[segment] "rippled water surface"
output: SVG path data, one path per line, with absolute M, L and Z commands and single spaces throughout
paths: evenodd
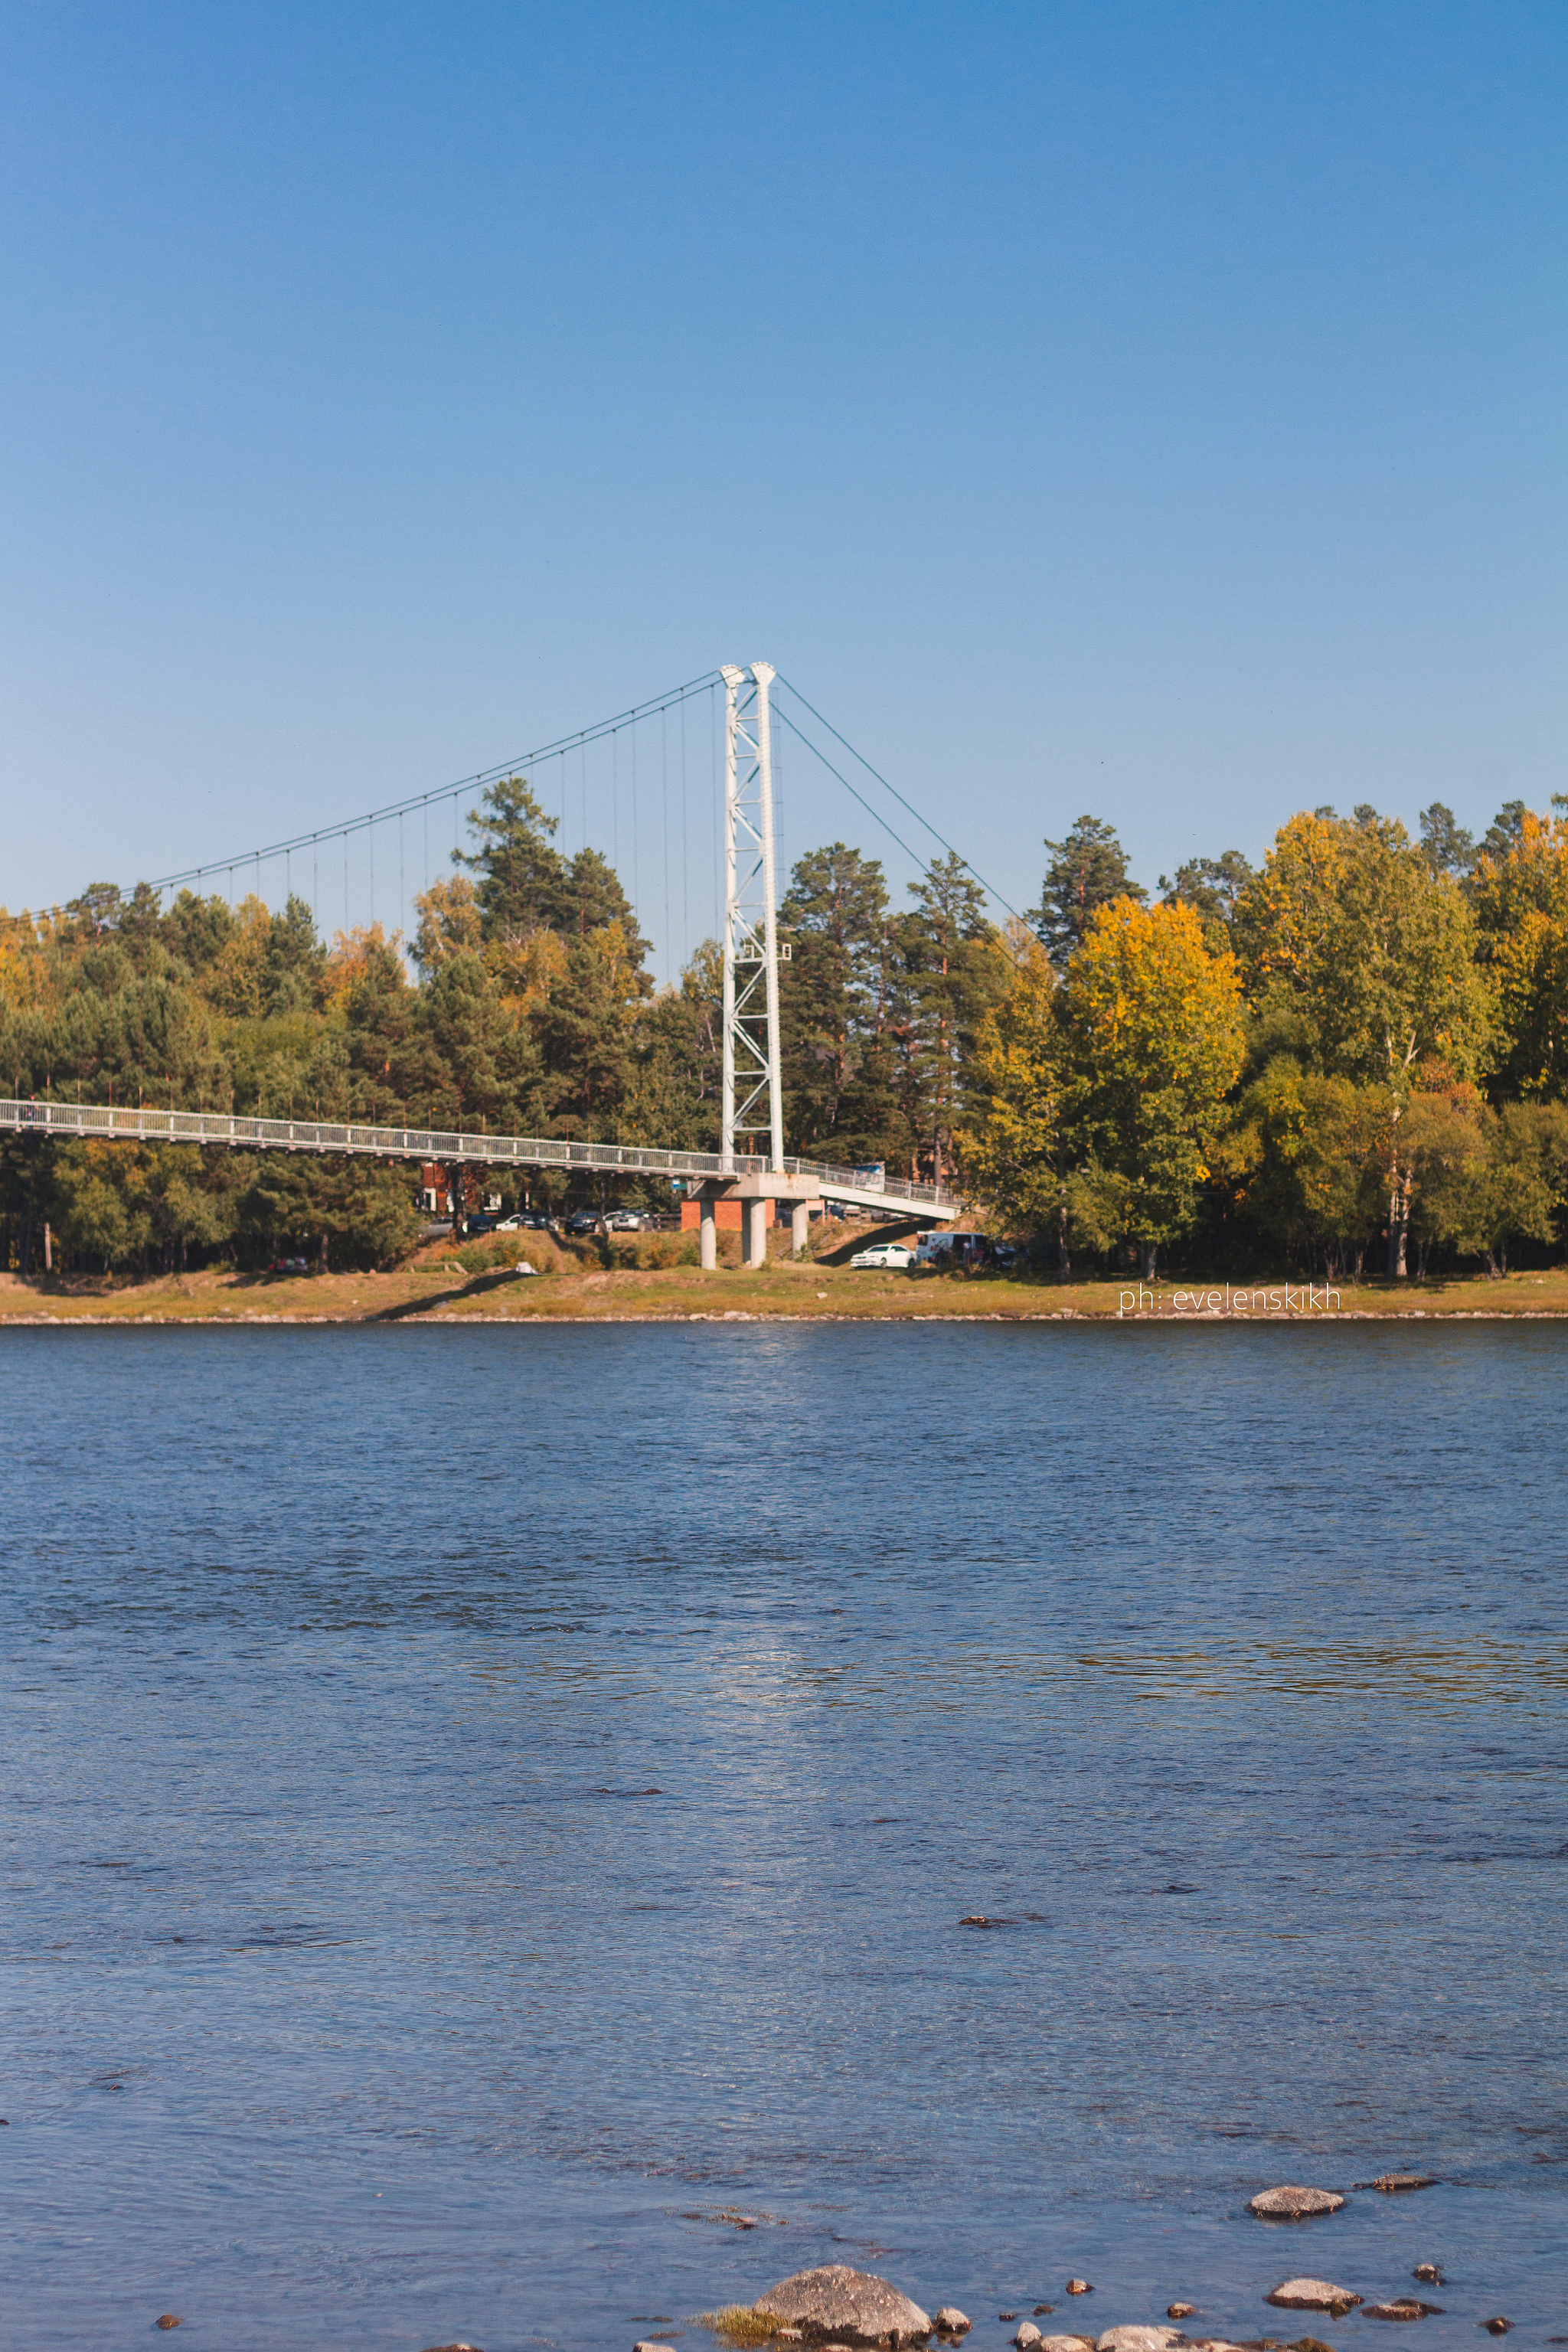
M 6 2347 L 132 2345 L 173 2310 L 198 2349 L 303 2347 L 709 2345 L 690 2317 L 816 2260 L 849 2260 L 969 2310 L 988 2349 L 1043 2300 L 1070 2326 L 1159 2318 L 1173 2295 L 1195 2301 L 1205 2332 L 1300 2334 L 1261 2294 L 1304 2268 L 1373 2298 L 1440 2262 L 1446 2313 L 1410 2330 L 1421 2352 L 1472 2352 L 1500 2311 L 1522 2348 L 1568 2339 L 1568 1597 L 1563 1517 L 1568 1329 L 1405 1325 L 1391 1329 L 767 1327 L 37 1332 L 0 1336 L 6 1509 L 0 1619 L 5 1764 L 0 2257 Z M 1341 2188 L 1412 2164 L 1440 2185 L 1289 2229 L 1248 2220 L 1246 2196 L 1279 2179 Z M 1360 2315 L 1304 2323 L 1349 2352 L 1383 2334 Z

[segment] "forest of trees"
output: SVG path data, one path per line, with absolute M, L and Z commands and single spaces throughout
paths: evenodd
M 97 885 L 47 918 L 0 916 L 0 1090 L 16 1097 L 158 1105 L 717 1149 L 722 975 L 718 944 L 705 942 L 674 987 L 655 988 L 634 911 L 613 868 L 592 848 L 564 859 L 526 782 L 514 776 L 487 789 L 453 875 L 421 896 L 408 956 L 375 925 L 321 941 L 306 906 L 180 894 L 163 909 L 153 890 Z M 877 863 L 837 843 L 798 862 L 780 916 L 794 953 L 783 969 L 782 1036 L 793 1152 L 952 1173 L 955 1128 L 979 1018 L 1000 997 L 1011 968 L 973 882 L 956 859 L 931 867 L 899 913 Z M 224 1254 L 249 1263 L 297 1246 L 342 1263 L 390 1263 L 417 1244 L 416 1171 L 367 1162 L 13 1136 L 0 1143 L 0 1244 L 11 1266 L 37 1266 L 47 1222 L 59 1262 L 164 1270 Z M 527 1179 L 536 1206 L 598 1193 L 599 1179 L 558 1180 L 537 1171 Z
M 1257 871 L 1236 851 L 1187 863 L 1152 897 L 1133 881 L 1112 826 L 1089 815 L 1051 842 L 1035 912 L 998 930 L 960 858 L 936 861 L 895 908 L 879 862 L 837 842 L 798 859 L 781 906 L 781 1022 L 789 1150 L 963 1183 L 997 1228 L 1032 1241 L 1037 1265 L 1156 1268 L 1163 1253 L 1211 1270 L 1289 1264 L 1321 1275 L 1404 1274 L 1558 1247 L 1568 1190 L 1568 801 L 1542 816 L 1510 802 L 1477 845 L 1439 803 L 1423 813 L 1418 840 L 1370 807 L 1298 814 L 1281 827 Z M 421 896 L 409 953 L 375 926 L 321 940 L 307 907 L 96 886 L 48 917 L 0 916 L 0 1089 L 14 1094 L 714 1148 L 718 1135 L 720 953 L 706 942 L 674 985 L 656 989 L 634 911 L 613 868 L 591 848 L 565 859 L 525 780 L 489 787 L 451 876 Z M 417 1244 L 416 1171 L 386 1165 L 11 1136 L 0 1148 L 0 1213 L 7 1263 L 35 1269 L 46 1220 L 66 1264 L 152 1269 L 309 1245 L 342 1263 L 391 1263 Z M 564 1205 L 564 1179 L 531 1177 L 534 1201 Z

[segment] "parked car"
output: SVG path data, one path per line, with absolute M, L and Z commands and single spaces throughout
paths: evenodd
M 545 1213 L 524 1212 L 520 1213 L 517 1221 L 520 1226 L 524 1229 L 553 1233 L 558 1230 L 556 1219 Z
M 854 1254 L 849 1262 L 852 1269 L 906 1269 L 915 1262 L 915 1252 L 895 1242 L 870 1246 Z
M 583 1209 L 566 1219 L 564 1230 L 570 1234 L 581 1237 L 592 1234 L 600 1229 L 601 1220 L 597 1213 Z
M 478 1213 L 468 1216 L 464 1224 L 464 1233 L 467 1238 L 475 1238 L 490 1233 L 498 1229 L 498 1220 L 492 1215 L 486 1213 Z
M 269 1263 L 264 1270 L 269 1276 L 295 1276 L 309 1273 L 309 1262 L 302 1255 L 277 1259 Z
M 628 1232 L 642 1231 L 647 1220 L 639 1213 L 627 1208 L 613 1212 L 605 1220 L 606 1232 Z

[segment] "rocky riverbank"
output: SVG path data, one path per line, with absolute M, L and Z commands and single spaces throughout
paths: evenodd
M 702 2324 L 721 2341 L 734 2347 L 808 2346 L 825 2352 L 857 2352 L 858 2347 L 894 2352 L 931 2344 L 960 2347 L 974 2324 L 956 2303 L 943 2303 L 931 2315 L 892 2281 L 841 2263 L 795 2273 L 765 2291 L 753 2302 L 704 2315 Z M 1053 2302 L 1038 2302 L 1027 2315 L 1015 2309 L 997 2312 L 997 2321 L 1011 2327 L 1012 2352 L 1337 2352 L 1314 2333 L 1292 2336 L 1202 2327 L 1202 2301 L 1174 2296 L 1162 2319 L 1131 2316 L 1094 2329 L 1042 2326 L 1058 2309 Z M 1412 2294 L 1401 2281 L 1366 2279 L 1355 2287 L 1309 2273 L 1284 2276 L 1260 2298 L 1275 2309 L 1323 2315 L 1335 2321 L 1355 2311 L 1364 2318 L 1405 2325 L 1447 2315 L 1455 2306 Z M 1247 2210 L 1261 2224 L 1295 2232 L 1331 2221 L 1350 2201 L 1344 2191 L 1288 2182 L 1258 2191 L 1248 2200 Z M 1436 2185 L 1431 2175 L 1391 2171 L 1355 2187 L 1384 2196 L 1401 2196 Z M 1507 2315 L 1479 2309 L 1462 2314 L 1475 2328 L 1499 2336 L 1512 2328 Z M 1417 2264 L 1412 2275 L 1420 2284 L 1443 2286 L 1444 2271 L 1435 2260 Z M 1074 2275 L 1060 2289 L 1064 2298 L 1075 2302 L 1095 2293 L 1091 2281 Z M 631 2352 L 673 2352 L 673 2347 L 645 2337 Z

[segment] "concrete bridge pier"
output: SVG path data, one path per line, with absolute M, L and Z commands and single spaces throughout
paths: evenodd
M 791 1214 L 792 1247 L 799 1251 L 806 1246 L 811 1211 L 822 1209 L 820 1184 L 809 1177 L 765 1173 L 705 1180 L 700 1192 L 700 1265 L 711 1271 L 717 1265 L 716 1211 L 718 1201 L 736 1201 L 741 1208 L 743 1265 L 750 1269 L 762 1268 L 766 1263 L 767 1202 L 774 1202 L 777 1215 L 787 1202 Z

